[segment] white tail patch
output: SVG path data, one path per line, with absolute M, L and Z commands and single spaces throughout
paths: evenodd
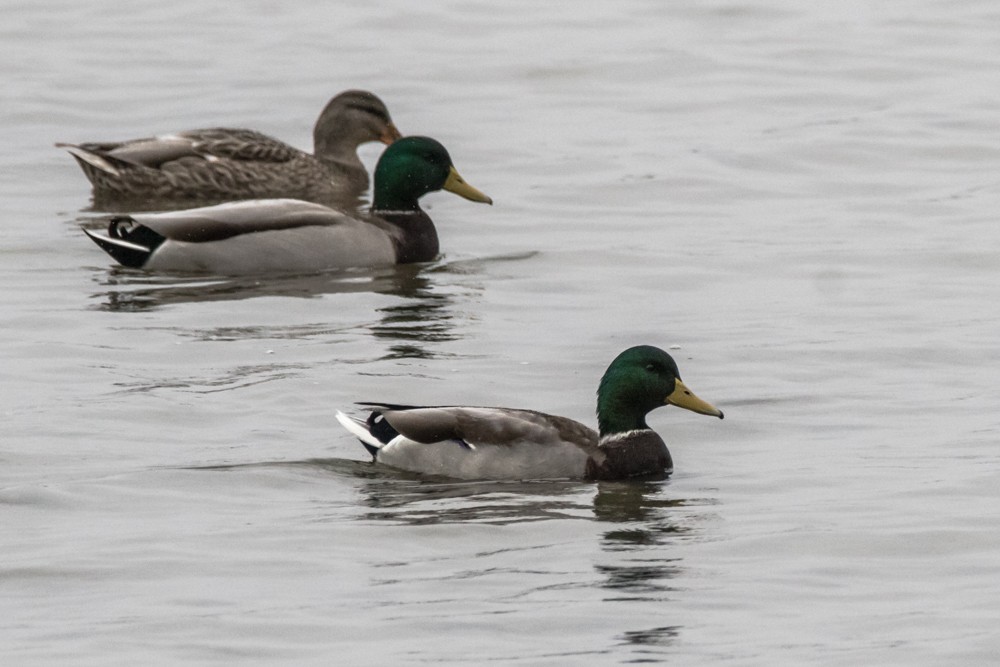
M 380 449 L 385 445 L 370 433 L 365 422 L 353 418 L 338 410 L 336 414 L 336 418 L 344 428 L 364 443 L 376 449 Z
M 88 236 L 97 242 L 100 246 L 104 247 L 104 244 L 108 244 L 134 251 L 145 253 L 149 253 L 149 248 L 120 238 L 112 238 L 84 228 L 82 231 Z

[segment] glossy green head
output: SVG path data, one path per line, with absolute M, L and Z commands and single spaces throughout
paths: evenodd
M 672 404 L 699 413 L 723 418 L 723 413 L 713 406 L 694 395 L 681 381 L 679 371 L 673 358 L 663 350 L 652 346 L 636 346 L 623 351 L 610 365 L 602 378 L 598 388 L 597 414 L 600 434 L 604 436 L 628 431 L 648 428 L 644 418 L 651 410 L 666 404 Z
M 453 192 L 469 200 L 492 204 L 490 198 L 464 181 L 453 166 L 447 150 L 437 141 L 428 137 L 411 136 L 399 139 L 386 148 L 379 160 L 375 170 L 374 179 L 373 210 L 391 210 L 402 211 L 419 210 L 418 199 L 427 193 L 443 189 Z

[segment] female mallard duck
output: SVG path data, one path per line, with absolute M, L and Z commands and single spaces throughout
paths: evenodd
M 337 420 L 363 443 L 376 461 L 405 470 L 465 479 L 530 479 L 551 478 L 624 479 L 640 476 L 670 474 L 673 460 L 661 437 L 646 424 L 645 417 L 653 409 L 666 403 L 722 419 L 722 412 L 693 394 L 682 382 L 675 361 L 664 350 L 651 346 L 638 346 L 625 350 L 611 363 L 600 382 L 596 395 L 599 433 L 574 420 L 530 410 L 482 407 L 420 407 L 373 403 L 360 404 L 375 406 L 365 422 L 337 413 Z
M 67 149 L 75 158 L 92 184 L 96 204 L 132 199 L 221 201 L 252 198 L 291 197 L 322 202 L 333 202 L 361 195 L 368 187 L 367 173 L 356 152 L 361 144 L 374 141 L 390 144 L 400 137 L 383 102 L 369 91 L 349 90 L 331 98 L 314 126 L 314 151 L 312 155 L 253 130 L 220 128 L 190 130 L 171 135 L 126 141 L 55 145 Z
M 444 146 L 427 137 L 406 137 L 395 142 L 384 151 L 375 169 L 373 202 L 368 217 L 341 212 L 319 204 L 292 199 L 249 200 L 179 211 L 115 216 L 110 220 L 107 237 L 85 229 L 85 233 L 116 260 L 126 266 L 154 271 L 197 272 L 230 275 L 306 272 L 352 267 L 365 267 L 429 261 L 438 256 L 439 244 L 433 221 L 420 207 L 417 199 L 429 192 L 444 189 L 473 201 L 493 204 L 490 198 L 464 181 L 455 169 Z

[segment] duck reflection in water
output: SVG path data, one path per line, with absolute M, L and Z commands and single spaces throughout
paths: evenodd
M 113 312 L 141 312 L 179 304 L 242 300 L 269 297 L 312 298 L 330 294 L 347 294 L 367 292 L 400 296 L 406 298 L 419 298 L 428 294 L 432 281 L 423 265 L 398 265 L 371 269 L 344 270 L 294 275 L 259 277 L 208 277 L 168 276 L 146 273 L 122 267 L 111 267 L 100 283 L 108 290 L 94 294 L 94 298 L 104 298 L 99 309 Z
M 110 312 L 145 312 L 180 304 L 221 302 L 273 297 L 304 298 L 367 293 L 398 297 L 404 301 L 373 309 L 381 316 L 377 322 L 340 320 L 313 326 L 300 324 L 286 331 L 266 326 L 251 327 L 257 337 L 293 338 L 309 328 L 310 332 L 367 330 L 373 337 L 388 343 L 388 353 L 381 358 L 430 358 L 435 356 L 430 346 L 462 338 L 457 330 L 465 320 L 456 316 L 455 304 L 466 298 L 475 298 L 485 288 L 479 277 L 489 263 L 528 259 L 536 252 L 491 257 L 361 269 L 338 270 L 310 274 L 261 277 L 202 277 L 157 275 L 120 267 L 110 268 L 98 279 L 103 289 L 91 298 L 101 301 L 96 308 Z
M 154 274 L 119 266 L 111 267 L 94 279 L 102 286 L 91 298 L 103 300 L 96 308 L 112 312 L 137 312 L 186 303 L 205 303 L 219 301 L 234 301 L 266 297 L 312 298 L 330 294 L 349 294 L 366 292 L 412 298 L 427 298 L 451 287 L 479 292 L 485 288 L 478 278 L 491 264 L 530 259 L 538 254 L 534 251 L 479 258 L 435 261 L 430 263 L 404 264 L 381 267 L 330 270 L 330 271 L 260 277 L 191 276 L 179 274 Z
M 364 505 L 369 509 L 366 518 L 412 525 L 463 523 L 467 522 L 506 525 L 547 520 L 580 518 L 587 511 L 592 486 L 576 481 L 519 482 L 435 480 L 419 474 L 382 468 L 359 462 L 368 478 L 364 488 Z
M 690 508 L 713 504 L 714 500 L 671 497 L 663 492 L 669 487 L 658 481 L 630 481 L 626 482 L 600 482 L 594 500 L 594 515 L 597 520 L 616 524 L 604 533 L 601 547 L 608 556 L 593 567 L 604 578 L 601 586 L 609 592 L 608 601 L 641 605 L 653 604 L 654 613 L 670 615 L 670 607 L 661 603 L 670 601 L 670 594 L 675 588 L 674 581 L 684 573 L 683 561 L 676 547 L 679 539 L 696 531 Z M 626 630 L 616 637 L 620 645 L 628 647 L 642 657 L 641 661 L 652 660 L 657 650 L 672 645 L 681 632 L 682 626 L 668 623 L 645 628 Z M 635 614 L 635 618 L 648 622 L 653 618 L 646 611 Z
M 371 510 L 366 517 L 404 523 L 448 523 L 472 521 L 503 524 L 556 519 L 592 520 L 616 525 L 603 534 L 602 548 L 607 551 L 629 551 L 666 545 L 677 537 L 689 534 L 694 529 L 686 520 L 691 518 L 690 506 L 700 507 L 713 502 L 707 499 L 665 498 L 663 482 L 603 482 L 595 483 L 578 480 L 502 481 L 465 481 L 441 478 L 375 465 L 368 462 L 342 459 L 325 459 L 314 462 L 336 472 L 363 479 L 363 504 Z
M 456 319 L 455 302 L 465 295 L 478 293 L 481 288 L 474 280 L 463 279 L 460 284 L 438 285 L 434 272 L 425 266 L 402 265 L 377 269 L 272 278 L 265 280 L 246 278 L 167 280 L 160 276 L 140 275 L 128 270 L 111 270 L 106 283 L 116 288 L 103 293 L 104 302 L 98 307 L 111 312 L 143 312 L 181 303 L 201 303 L 271 297 L 314 298 L 334 294 L 370 293 L 398 297 L 392 303 L 373 309 L 378 318 L 373 323 L 368 310 L 363 320 L 345 321 L 336 317 L 336 308 L 329 309 L 333 316 L 315 324 L 279 325 L 255 325 L 202 332 L 199 337 L 210 339 L 228 338 L 232 330 L 243 332 L 238 337 L 293 338 L 321 334 L 346 335 L 369 334 L 387 346 L 380 358 L 431 358 L 435 356 L 435 345 L 460 339 L 461 318 Z

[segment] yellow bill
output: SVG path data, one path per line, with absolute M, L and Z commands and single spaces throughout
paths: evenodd
M 665 398 L 665 403 L 679 407 L 698 413 L 717 417 L 723 419 L 725 414 L 712 405 L 696 396 L 680 379 L 675 379 L 675 390 Z
M 471 201 L 485 203 L 492 205 L 492 199 L 481 191 L 465 182 L 453 165 L 450 169 L 448 177 L 443 186 L 443 189 L 456 194 Z

